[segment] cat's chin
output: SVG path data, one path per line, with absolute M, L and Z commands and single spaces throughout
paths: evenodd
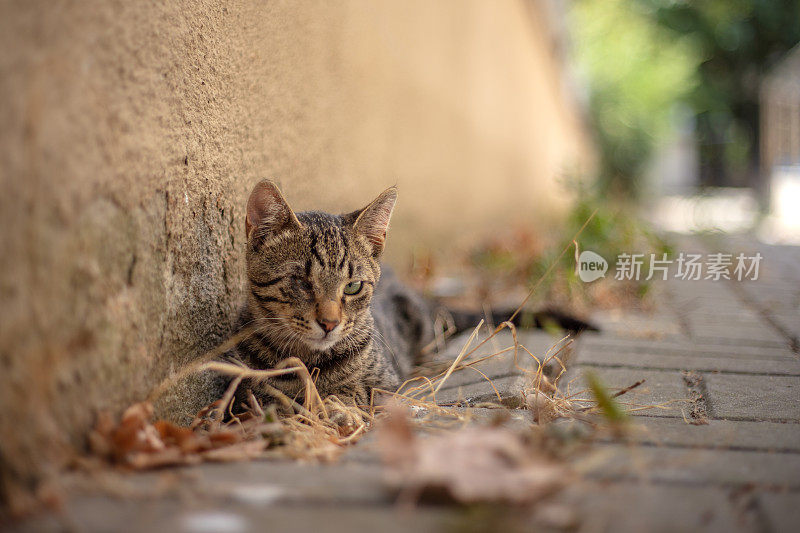
M 318 339 L 308 338 L 304 339 L 305 344 L 313 351 L 324 352 L 332 347 L 342 339 L 337 336 L 336 338 L 326 337 L 327 338 Z

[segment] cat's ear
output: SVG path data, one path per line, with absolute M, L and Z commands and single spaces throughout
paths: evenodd
M 268 180 L 262 180 L 255 186 L 248 199 L 246 217 L 246 235 L 249 240 L 256 229 L 262 238 L 270 236 L 292 228 L 300 228 L 301 224 L 275 184 Z
M 347 216 L 354 220 L 353 225 L 355 231 L 367 237 L 372 247 L 372 255 L 377 258 L 383 250 L 390 218 L 396 202 L 397 196 L 397 191 L 396 187 L 391 187 L 382 193 L 366 207 Z

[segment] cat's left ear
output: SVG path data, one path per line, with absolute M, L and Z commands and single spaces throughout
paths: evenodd
M 366 236 L 372 247 L 372 256 L 377 257 L 381 254 L 383 250 L 390 218 L 394 208 L 397 198 L 397 191 L 396 187 L 390 187 L 364 208 L 351 214 L 346 216 L 346 218 L 354 219 L 353 226 L 356 232 Z
M 294 228 L 300 228 L 301 224 L 276 185 L 268 180 L 263 180 L 255 185 L 248 200 L 246 211 L 246 233 L 248 240 L 257 228 L 262 238 L 274 236 L 284 231 Z

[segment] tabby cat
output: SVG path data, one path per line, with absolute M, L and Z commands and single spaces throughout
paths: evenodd
M 397 195 L 395 187 L 387 189 L 365 207 L 349 214 L 335 215 L 318 212 L 293 212 L 275 184 L 266 180 L 256 184 L 248 200 L 246 216 L 247 249 L 246 256 L 248 286 L 246 302 L 239 318 L 239 329 L 252 328 L 254 332 L 239 343 L 233 356 L 250 368 L 272 369 L 287 357 L 298 357 L 310 370 L 319 369 L 316 385 L 321 396 L 335 395 L 345 403 L 369 406 L 373 389 L 395 390 L 409 373 L 419 352 L 433 337 L 432 321 L 426 303 L 387 272 L 382 278 L 379 260 L 384 248 L 387 230 Z M 291 398 L 303 392 L 303 383 L 294 373 L 269 379 L 269 385 L 277 388 Z M 250 388 L 260 401 L 273 401 L 268 393 L 254 381 L 239 388 Z

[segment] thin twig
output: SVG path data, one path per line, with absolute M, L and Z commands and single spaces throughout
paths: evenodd
M 461 351 L 435 389 L 434 392 L 435 393 L 439 391 L 445 382 L 452 373 L 454 369 L 458 364 L 464 357 L 470 345 L 474 339 L 477 335 L 480 329 L 484 322 L 483 318 L 475 328 L 465 344 Z
M 642 379 L 631 385 L 622 389 L 611 395 L 612 398 L 616 398 L 638 387 L 644 383 L 645 383 L 646 379 Z

